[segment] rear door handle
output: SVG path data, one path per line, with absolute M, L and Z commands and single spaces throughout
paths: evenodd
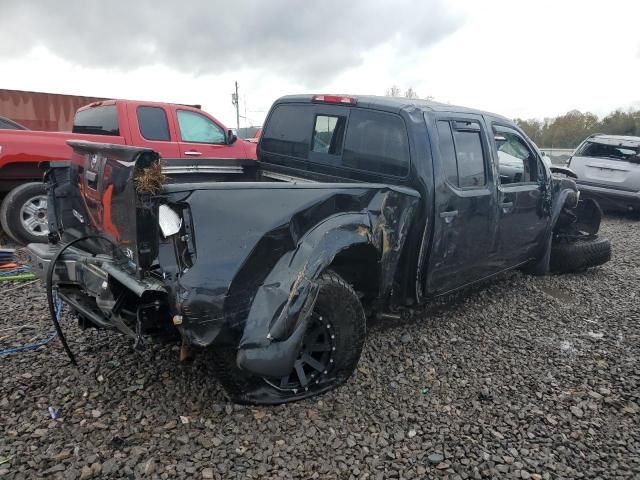
M 188 151 L 184 152 L 185 155 L 194 156 L 198 156 L 202 155 L 202 153 L 197 151 Z
M 455 210 L 451 211 L 447 211 L 439 213 L 440 217 L 444 219 L 446 223 L 450 223 L 458 214 L 458 210 Z

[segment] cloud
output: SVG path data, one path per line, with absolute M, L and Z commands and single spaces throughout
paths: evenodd
M 178 70 L 202 74 L 219 74 L 237 69 L 250 68 L 284 75 L 306 86 L 321 84 L 337 74 L 359 66 L 366 52 L 390 43 L 400 56 L 405 52 L 425 49 L 457 30 L 464 20 L 448 8 L 445 0 L 428 0 L 417 2 L 409 0 L 386 1 L 378 0 L 324 0 L 320 2 L 304 2 L 281 0 L 258 1 L 240 0 L 229 2 L 199 0 L 177 3 L 173 0 L 120 0 L 102 1 L 72 0 L 51 2 L 47 0 L 2 0 L 3 27 L 0 31 L 0 58 L 13 58 L 23 56 L 36 47 L 43 46 L 63 59 L 81 66 L 126 70 L 148 65 L 161 64 Z

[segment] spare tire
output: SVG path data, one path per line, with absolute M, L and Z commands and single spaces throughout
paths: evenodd
M 576 272 L 582 271 L 588 268 L 604 264 L 611 259 L 611 246 L 609 241 L 606 237 L 586 236 L 584 238 L 568 239 L 562 241 L 554 242 L 552 245 L 550 261 L 550 269 L 555 272 L 563 273 Z

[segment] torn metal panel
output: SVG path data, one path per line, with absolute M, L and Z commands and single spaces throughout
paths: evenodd
M 578 178 L 577 174 L 571 169 L 567 167 L 555 165 L 552 165 L 549 167 L 551 172 L 554 173 L 565 175 L 574 179 Z
M 222 340 L 240 349 L 239 362 L 250 370 L 260 365 L 262 375 L 273 361 L 273 376 L 283 368 L 291 368 L 291 362 L 280 363 L 296 345 L 290 339 L 301 331 L 302 323 L 311 309 L 317 289 L 315 281 L 341 251 L 365 244 L 378 252 L 379 284 L 379 301 L 387 301 L 393 292 L 400 253 L 419 198 L 414 191 L 384 187 L 323 184 L 323 188 L 283 185 L 279 188 L 261 189 L 260 184 L 240 185 L 235 190 L 212 188 L 195 190 L 186 200 L 194 225 L 194 242 L 198 250 L 205 244 L 210 255 L 200 255 L 191 269 L 166 282 L 178 301 L 176 306 L 183 319 L 180 329 L 190 342 L 203 347 Z M 215 215 L 215 225 L 205 219 Z

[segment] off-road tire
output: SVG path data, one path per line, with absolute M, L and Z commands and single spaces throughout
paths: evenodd
M 609 240 L 603 237 L 588 237 L 583 239 L 579 238 L 572 241 L 554 243 L 551 250 L 550 267 L 552 271 L 560 273 L 567 273 L 583 271 L 588 268 L 604 264 L 611 259 L 611 246 Z
M 213 352 L 213 372 L 233 402 L 247 404 L 279 404 L 310 397 L 334 388 L 345 382 L 355 370 L 364 345 L 366 334 L 366 319 L 364 310 L 358 296 L 350 284 L 335 272 L 328 270 L 318 280 L 320 288 L 313 312 L 321 315 L 328 319 L 335 334 L 335 349 L 332 353 L 332 363 L 325 377 L 331 382 L 322 382 L 318 385 L 312 383 L 307 390 L 295 392 L 284 392 L 274 387 L 268 380 L 242 370 L 237 366 L 235 349 L 217 350 Z
M 47 235 L 38 236 L 31 233 L 23 226 L 20 216 L 23 205 L 31 198 L 41 195 L 46 195 L 46 190 L 44 184 L 34 182 L 20 185 L 9 192 L 4 199 L 0 207 L 0 224 L 3 231 L 18 243 L 22 244 L 35 243 L 45 243 L 49 241 Z

